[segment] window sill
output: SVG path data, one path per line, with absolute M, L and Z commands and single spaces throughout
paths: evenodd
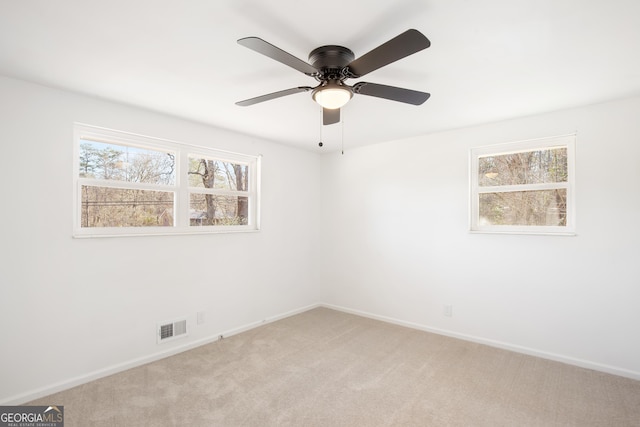
M 511 230 L 469 230 L 469 234 L 492 234 L 515 235 L 528 235 L 551 236 L 577 236 L 577 233 L 574 231 L 545 231 Z
M 143 232 L 137 229 L 129 231 L 120 232 L 116 233 L 112 232 L 96 233 L 78 232 L 74 232 L 73 237 L 79 239 L 102 238 L 133 237 L 173 236 L 198 235 L 226 234 L 249 233 L 259 232 L 260 228 L 223 228 L 225 229 L 205 230 L 187 230 L 165 231 Z

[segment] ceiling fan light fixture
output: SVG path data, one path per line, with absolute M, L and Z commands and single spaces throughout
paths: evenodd
M 342 107 L 352 98 L 353 94 L 352 90 L 346 86 L 334 83 L 330 83 L 316 89 L 313 93 L 313 99 L 324 108 L 329 109 L 337 109 Z

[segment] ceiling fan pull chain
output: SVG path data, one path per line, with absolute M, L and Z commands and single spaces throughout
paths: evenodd
M 346 116 L 344 110 L 342 113 L 342 120 L 341 139 L 341 154 L 344 155 L 344 134 L 345 118 Z
M 320 108 L 320 115 L 321 115 L 319 123 L 320 123 L 319 138 L 319 147 L 323 147 L 322 137 L 323 135 L 323 116 L 324 112 L 323 108 Z

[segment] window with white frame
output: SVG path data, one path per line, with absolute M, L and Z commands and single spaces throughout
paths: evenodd
M 471 198 L 470 205 L 470 227 L 472 232 L 488 232 L 546 234 L 575 234 L 574 178 L 575 162 L 575 135 L 558 137 L 548 138 L 473 148 L 470 157 Z
M 84 125 L 76 124 L 74 128 L 74 237 L 131 235 L 184 234 L 259 230 L 259 175 L 260 157 L 234 153 Z

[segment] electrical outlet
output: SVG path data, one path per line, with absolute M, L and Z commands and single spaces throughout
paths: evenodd
M 443 312 L 444 316 L 448 317 L 452 317 L 452 305 L 444 305 Z
M 205 320 L 205 314 L 202 310 L 201 312 L 197 312 L 197 324 L 200 325 L 204 324 Z

